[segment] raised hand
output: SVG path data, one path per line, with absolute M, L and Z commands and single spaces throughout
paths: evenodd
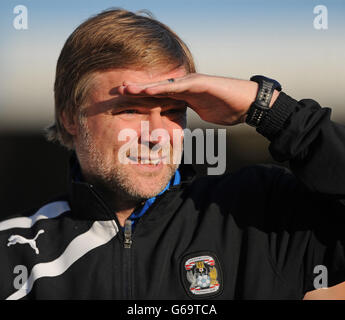
M 234 125 L 243 122 L 246 114 L 251 104 L 255 99 L 258 88 L 258 83 L 251 81 L 193 73 L 183 77 L 151 83 L 129 83 L 125 82 L 119 89 L 120 94 L 127 95 L 134 97 L 155 97 L 159 98 L 166 97 L 185 101 L 203 120 L 217 124 L 224 125 Z M 272 98 L 271 105 L 272 105 L 279 93 L 275 91 Z

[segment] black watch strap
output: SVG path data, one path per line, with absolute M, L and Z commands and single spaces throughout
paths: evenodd
M 256 98 L 249 108 L 245 122 L 251 126 L 258 127 L 262 121 L 266 116 L 270 109 L 269 107 L 272 97 L 274 90 L 282 91 L 281 84 L 275 80 L 260 75 L 256 75 L 252 77 L 249 80 L 257 82 L 259 86 Z

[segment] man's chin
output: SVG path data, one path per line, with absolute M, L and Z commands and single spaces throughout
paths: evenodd
M 133 188 L 130 189 L 132 189 L 134 194 L 143 199 L 148 199 L 155 196 L 161 192 L 165 187 L 167 184 L 169 180 L 167 182 L 151 178 L 145 178 L 145 179 L 138 177 L 134 183 L 133 181 Z
M 161 192 L 166 186 L 174 173 L 173 168 L 169 168 L 165 165 L 161 170 L 152 170 L 146 168 L 137 170 L 133 170 L 130 179 L 130 183 L 133 193 L 144 199 L 147 199 L 155 196 Z

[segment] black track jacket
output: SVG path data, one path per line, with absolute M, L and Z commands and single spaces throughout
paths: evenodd
M 71 181 L 69 194 L 21 215 L 13 216 L 0 222 L 0 299 L 302 299 L 305 293 L 314 289 L 317 275 L 326 274 L 329 287 L 345 280 L 345 127 L 330 121 L 330 108 L 322 108 L 313 100 L 305 99 L 298 102 L 282 92 L 274 104 L 270 114 L 258 131 L 271 141 L 269 149 L 275 160 L 282 161 L 289 160 L 292 173 L 277 166 L 253 166 L 242 169 L 235 173 L 218 176 L 195 177 L 188 165 L 181 165 L 182 184 L 172 187 L 159 197 L 137 223 L 132 233 L 122 231 L 116 217 L 92 186 L 84 182 Z

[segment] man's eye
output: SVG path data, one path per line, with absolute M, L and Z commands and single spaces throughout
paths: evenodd
M 131 109 L 127 110 L 124 110 L 118 113 L 123 114 L 131 114 L 138 113 L 138 111 L 136 110 Z

